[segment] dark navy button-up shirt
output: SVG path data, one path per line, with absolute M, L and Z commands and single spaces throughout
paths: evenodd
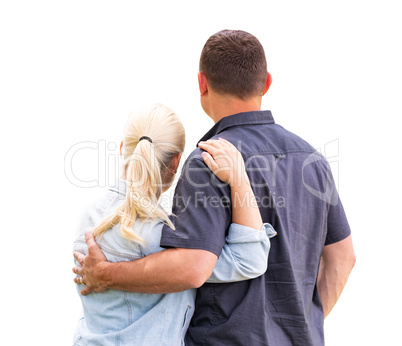
M 224 138 L 234 144 L 242 153 L 247 171 L 264 221 L 273 225 L 278 235 L 272 239 L 267 273 L 253 280 L 223 284 L 205 284 L 198 289 L 195 310 L 186 338 L 186 345 L 254 345 L 295 346 L 324 345 L 322 305 L 317 290 L 317 277 L 321 254 L 324 246 L 342 240 L 350 235 L 349 225 L 337 193 L 328 163 L 325 158 L 304 140 L 275 123 L 270 111 L 257 111 L 231 115 L 221 119 L 201 140 Z M 231 221 L 231 205 L 242 201 L 231 201 L 229 187 L 218 180 L 205 165 L 201 156 L 202 149 L 196 148 L 185 163 L 174 197 L 173 208 L 175 232 L 165 225 L 162 232 L 161 246 L 202 249 L 210 251 L 219 256 Z

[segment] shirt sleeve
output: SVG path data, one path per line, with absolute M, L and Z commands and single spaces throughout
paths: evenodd
M 327 234 L 326 236 L 325 245 L 329 245 L 340 241 L 348 237 L 351 233 L 349 225 L 343 206 L 338 194 L 335 190 L 337 196 L 335 200 L 337 202 L 332 204 L 329 207 L 327 225 Z
M 208 168 L 202 159 L 200 149 L 196 149 L 185 163 L 175 191 L 172 206 L 172 215 L 171 219 L 175 227 L 175 231 L 165 225 L 162 230 L 161 247 L 175 247 L 207 250 L 219 256 L 224 245 L 226 236 L 231 222 L 231 213 L 230 190 L 229 186 L 221 182 Z
M 332 173 L 328 163 L 325 160 L 327 172 L 327 176 L 329 181 L 329 186 L 331 186 L 331 198 L 328 199 L 327 202 L 329 204 L 327 220 L 327 232 L 325 241 L 325 245 L 329 245 L 340 241 L 348 237 L 351 233 L 348 221 L 336 187 Z
M 224 246 L 212 274 L 206 282 L 213 283 L 218 283 L 242 281 L 255 278 L 265 273 L 268 265 L 268 258 L 270 247 L 270 238 L 277 234 L 270 224 L 264 223 L 262 229 L 258 230 L 237 224 L 233 223 L 230 226 L 228 235 Z

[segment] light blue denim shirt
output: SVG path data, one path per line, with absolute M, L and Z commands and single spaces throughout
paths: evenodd
M 184 345 L 184 336 L 194 311 L 194 305 L 196 290 L 192 289 L 183 292 L 164 294 L 152 294 L 136 293 L 113 290 L 108 290 L 102 293 L 92 293 L 87 296 L 80 296 L 82 303 L 84 316 L 80 319 L 74 338 L 74 345 L 99 345 L 103 346 L 114 345 L 134 345 L 139 346 L 166 345 L 170 346 Z M 271 225 L 265 223 L 262 230 L 257 230 L 232 223 L 224 247 L 211 276 L 207 282 L 227 282 L 247 280 L 261 275 L 266 272 L 270 245 L 269 238 L 277 234 Z M 119 224 L 105 232 L 99 245 L 109 262 L 133 261 L 164 249 L 160 247 L 161 231 L 163 224 L 159 222 L 144 223 L 137 219 L 133 229 L 145 240 L 146 246 L 131 242 L 122 237 L 119 232 Z M 87 254 L 88 252 L 84 237 L 85 232 L 92 229 L 101 220 L 112 213 L 124 200 L 126 184 L 124 180 L 120 180 L 117 186 L 110 189 L 105 196 L 86 210 L 82 218 L 74 243 L 73 250 Z M 78 293 L 82 289 L 82 285 L 76 285 Z

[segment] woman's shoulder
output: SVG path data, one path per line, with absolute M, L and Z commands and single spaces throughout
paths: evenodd
M 120 224 L 115 225 L 112 229 L 107 230 L 103 235 L 98 244 L 109 261 L 113 262 L 122 261 L 131 261 L 148 255 L 163 250 L 160 245 L 161 234 L 163 223 L 159 220 L 144 221 L 137 219 L 133 228 L 133 232 L 137 233 L 144 240 L 144 244 L 140 244 L 123 238 L 120 233 Z M 90 231 L 106 217 L 116 211 L 116 208 L 124 202 L 124 192 L 122 193 L 122 188 L 117 189 L 111 188 L 102 194 L 96 200 L 89 203 L 82 213 L 78 225 L 74 240 L 74 246 L 73 251 L 86 252 L 85 232 Z
M 141 237 L 144 241 L 144 245 L 141 245 L 141 249 L 144 256 L 157 252 L 164 250 L 160 245 L 161 238 L 162 232 L 163 222 L 158 220 L 154 220 L 149 222 L 137 220 L 135 224 L 134 229 Z
M 146 256 L 153 253 L 163 250 L 160 246 L 162 223 L 157 221 L 148 222 L 144 222 L 140 220 L 136 220 L 133 230 L 136 233 L 144 240 L 144 244 L 142 244 L 128 240 L 120 234 L 120 224 L 115 225 L 113 228 L 105 232 L 98 244 L 109 261 L 111 262 L 132 261 Z
M 118 205 L 124 202 L 119 198 L 119 194 L 114 191 L 108 189 L 106 190 L 102 190 L 96 198 L 88 203 L 79 216 L 77 222 L 77 224 L 74 236 L 74 246 L 73 250 L 77 252 L 77 248 L 84 248 L 85 243 L 84 236 L 87 231 L 92 231 L 97 224 L 104 218 L 114 212 Z
M 112 205 L 118 201 L 118 194 L 110 190 L 103 190 L 97 198 L 87 203 L 80 215 L 78 225 L 78 229 L 85 227 L 91 226 L 95 226 L 99 219 L 103 218 L 107 213 L 111 212 Z

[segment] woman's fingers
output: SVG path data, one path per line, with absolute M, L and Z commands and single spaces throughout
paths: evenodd
M 203 158 L 205 163 L 212 172 L 216 171 L 219 167 L 214 160 L 211 155 L 207 152 L 203 152 L 202 155 Z
M 215 163 L 217 167 L 224 165 L 224 166 L 228 166 L 231 161 L 232 163 L 232 159 L 231 154 L 227 147 L 224 147 L 222 143 L 217 143 L 219 141 L 213 141 L 208 142 L 204 142 L 199 144 L 200 148 L 206 151 L 203 154 L 206 152 L 210 155 L 210 157 L 206 156 L 209 161 L 210 159 Z M 226 160 L 228 162 L 223 162 L 222 160 Z
M 209 147 L 212 147 L 219 150 L 223 150 L 225 151 L 228 149 L 232 149 L 237 151 L 237 148 L 230 142 L 222 138 L 219 138 L 219 140 L 209 140 L 205 142 L 200 142 L 199 145 L 209 145 Z
M 217 149 L 215 144 L 214 143 L 206 142 L 200 142 L 198 145 L 200 148 L 206 151 L 213 156 L 214 156 L 218 155 L 219 151 L 219 149 Z
M 218 140 L 209 140 L 205 142 L 200 142 L 200 143 L 209 145 L 217 149 L 221 149 L 226 147 L 225 146 L 223 142 L 224 141 Z
M 238 150 L 233 146 L 231 146 L 230 142 L 225 141 L 227 142 L 225 144 L 224 140 L 219 139 L 221 140 L 209 140 L 206 142 L 201 142 L 197 145 L 202 149 L 208 151 L 214 158 L 218 155 L 225 155 L 230 154 L 230 150 L 229 152 L 228 149 L 233 149 Z
M 222 181 L 230 184 L 235 183 L 240 180 L 245 171 L 244 162 L 241 154 L 233 144 L 221 138 L 218 140 L 209 140 L 205 142 L 200 142 L 199 147 L 205 151 L 202 154 L 204 161 L 211 171 Z

